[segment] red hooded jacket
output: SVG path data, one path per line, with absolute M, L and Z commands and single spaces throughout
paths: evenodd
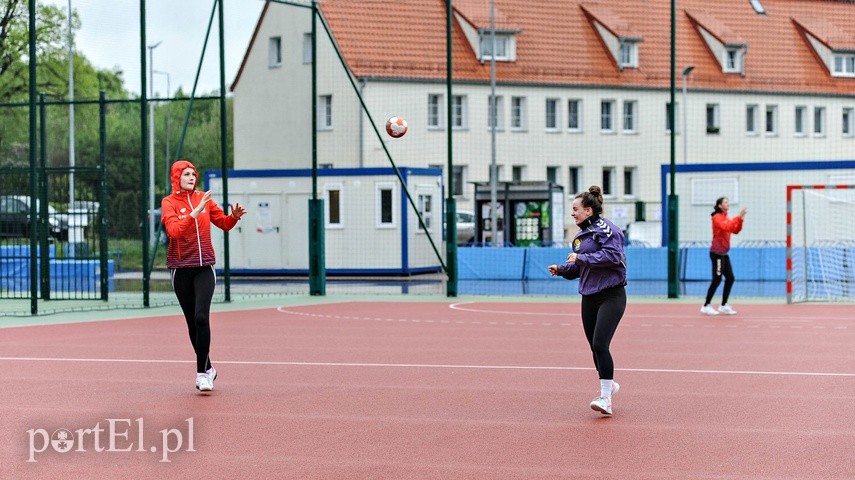
M 741 230 L 743 226 L 743 219 L 740 215 L 729 219 L 726 212 L 723 211 L 712 214 L 712 225 L 713 235 L 710 252 L 720 255 L 727 255 L 730 249 L 730 244 L 731 234 L 738 234 Z
M 169 239 L 167 254 L 167 267 L 171 269 L 213 265 L 216 261 L 210 233 L 211 222 L 224 231 L 228 231 L 234 227 L 238 220 L 230 215 L 226 215 L 222 208 L 211 199 L 195 220 L 190 214 L 199 203 L 204 195 L 203 191 L 182 192 L 180 188 L 180 176 L 185 168 L 196 168 L 189 161 L 178 160 L 171 167 L 171 180 L 173 193 L 162 200 L 162 222 Z

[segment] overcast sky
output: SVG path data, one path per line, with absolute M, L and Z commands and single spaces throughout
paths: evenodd
M 153 51 L 153 69 L 168 74 L 171 93 L 181 86 L 187 94 L 191 91 L 199 63 L 208 24 L 214 4 L 213 0 L 146 0 L 146 44 L 151 45 L 161 42 Z M 137 94 L 140 90 L 140 14 L 139 0 L 71 0 L 71 6 L 79 15 L 82 25 L 75 37 L 75 49 L 85 56 L 99 69 L 122 69 L 126 88 Z M 225 56 L 225 81 L 227 90 L 234 79 L 264 4 L 264 0 L 229 0 L 224 2 Z M 215 14 L 197 89 L 197 94 L 219 90 L 218 18 Z M 155 73 L 153 85 L 156 96 L 166 96 L 167 75 Z M 69 0 L 37 0 L 56 5 L 67 11 Z

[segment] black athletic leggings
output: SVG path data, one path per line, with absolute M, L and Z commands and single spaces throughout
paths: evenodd
M 582 322 L 585 334 L 593 354 L 594 363 L 600 379 L 612 380 L 614 375 L 614 364 L 609 348 L 612 339 L 626 308 L 627 297 L 624 286 L 617 286 L 589 295 L 582 295 L 581 310 Z
M 717 289 L 721 283 L 722 275 L 725 280 L 723 291 L 722 305 L 727 303 L 730 293 L 735 280 L 729 256 L 728 254 L 722 255 L 710 252 L 710 256 L 712 264 L 712 280 L 707 293 L 705 301 L 705 305 L 709 305 Z
M 198 373 L 203 373 L 211 367 L 209 356 L 211 337 L 211 333 L 209 320 L 211 303 L 216 283 L 216 278 L 213 266 L 180 268 L 171 270 L 173 288 L 183 312 L 188 328 L 189 336 L 196 355 L 196 367 Z

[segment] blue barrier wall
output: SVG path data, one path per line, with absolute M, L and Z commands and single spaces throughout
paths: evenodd
M 500 248 L 462 247 L 458 250 L 458 279 L 463 280 L 535 280 L 552 278 L 547 269 L 548 264 L 562 264 L 570 250 L 566 247 L 552 248 L 520 248 L 514 247 Z M 748 281 L 786 281 L 786 249 L 782 247 L 747 247 L 731 249 L 730 255 L 736 279 Z M 667 248 L 626 247 L 628 281 L 667 281 Z M 711 265 L 708 248 L 694 247 L 680 250 L 680 279 L 684 281 L 709 281 L 711 277 Z
M 52 244 L 49 248 L 49 262 L 50 290 L 55 291 L 88 292 L 96 293 L 100 292 L 100 261 L 83 259 L 55 259 L 55 247 Z M 26 291 L 30 290 L 29 275 L 30 262 L 29 257 L 30 250 L 28 245 L 8 246 L 0 246 L 0 289 L 10 291 Z M 114 291 L 114 260 L 108 260 L 108 291 Z M 37 259 L 39 253 L 37 249 Z

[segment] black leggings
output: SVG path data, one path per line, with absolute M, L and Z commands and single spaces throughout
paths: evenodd
M 611 380 L 614 375 L 614 364 L 609 348 L 612 339 L 626 308 L 627 297 L 624 286 L 617 286 L 589 295 L 582 295 L 581 310 L 582 322 L 585 334 L 593 354 L 594 363 L 600 379 Z
M 727 304 L 730 293 L 735 280 L 730 260 L 728 254 L 721 255 L 710 252 L 710 256 L 712 264 L 712 280 L 708 290 L 704 305 L 709 305 L 717 289 L 721 283 L 722 275 L 725 279 L 723 293 L 722 304 Z
M 189 336 L 196 355 L 196 365 L 197 373 L 203 373 L 211 367 L 209 356 L 211 337 L 211 333 L 209 320 L 211 303 L 216 283 L 216 278 L 213 266 L 204 266 L 172 269 L 172 286 L 183 312 L 188 328 Z

